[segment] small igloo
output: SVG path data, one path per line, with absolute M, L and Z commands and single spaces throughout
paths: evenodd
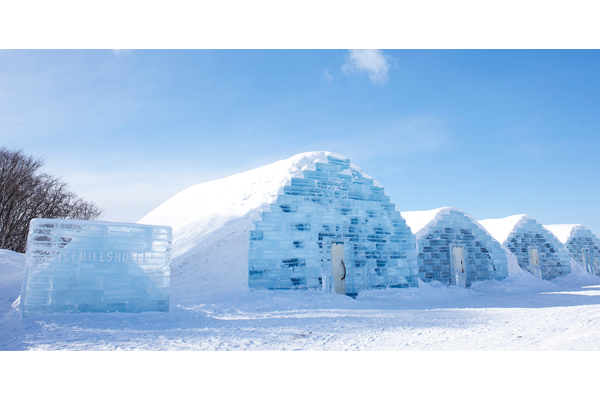
M 522 214 L 499 219 L 488 219 L 478 221 L 495 239 L 511 251 L 517 258 L 519 266 L 539 278 L 548 280 L 571 273 L 570 262 L 570 257 L 566 249 L 556 236 L 542 225 L 534 218 L 528 215 Z
M 571 257 L 585 268 L 590 273 L 596 275 L 600 274 L 600 240 L 593 234 L 591 230 L 584 225 L 578 224 L 556 224 L 554 225 L 544 225 L 544 227 L 552 232 L 567 249 Z
M 419 278 L 424 281 L 436 280 L 444 283 L 467 287 L 476 281 L 492 279 L 499 280 L 508 277 L 508 263 L 505 249 L 480 225 L 471 216 L 456 208 L 445 207 L 426 211 L 400 212 L 416 237 L 417 245 Z

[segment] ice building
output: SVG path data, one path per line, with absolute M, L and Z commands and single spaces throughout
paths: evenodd
M 351 294 L 370 288 L 417 286 L 415 238 L 380 184 L 343 156 L 329 152 L 309 152 L 222 179 L 193 186 L 178 194 L 141 219 L 140 223 L 167 225 L 174 227 L 171 295 L 179 301 L 193 300 L 201 295 L 233 290 L 266 289 L 318 288 L 331 279 L 344 282 L 343 289 L 337 281 L 338 290 Z M 344 280 L 334 273 L 333 263 L 345 273 Z
M 371 178 L 365 175 L 346 158 L 330 154 L 323 162 L 315 162 L 315 170 L 304 170 L 301 177 L 291 179 L 290 184 L 283 187 L 283 193 L 278 195 L 269 212 L 262 212 L 260 221 L 255 221 L 255 229 L 250 232 L 249 273 L 249 288 L 286 289 L 300 287 L 321 287 L 322 273 L 332 271 L 332 244 L 338 244 L 340 253 L 339 259 L 343 266 L 342 272 L 345 289 L 336 289 L 336 292 L 343 292 L 353 295 L 362 290 L 371 288 L 416 286 L 414 237 L 403 219 L 380 185 Z
M 475 281 L 492 279 L 499 280 L 508 277 L 508 263 L 505 249 L 478 223 L 471 216 L 456 208 L 445 207 L 426 211 L 400 212 L 416 236 L 418 257 L 417 261 L 419 278 L 424 281 L 436 280 L 448 284 L 454 284 L 464 287 L 469 287 Z
M 166 226 L 154 226 L 94 221 L 47 219 L 38 218 L 31 221 L 27 240 L 26 265 L 21 292 L 20 308 L 24 317 L 57 312 L 122 312 L 169 311 L 171 228 Z
M 545 228 L 552 232 L 567 249 L 571 257 L 585 268 L 588 272 L 596 275 L 600 274 L 600 240 L 585 225 L 577 224 L 557 224 L 555 225 L 544 225 Z
M 499 219 L 489 219 L 478 221 L 495 239 L 509 249 L 517 258 L 519 266 L 533 274 L 534 276 L 548 280 L 571 273 L 570 258 L 566 249 L 554 234 L 537 222 L 535 218 L 525 214 L 521 214 Z

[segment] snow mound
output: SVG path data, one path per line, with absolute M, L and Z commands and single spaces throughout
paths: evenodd
M 523 293 L 531 292 L 533 290 L 549 290 L 554 288 L 554 284 L 549 281 L 540 279 L 535 277 L 529 272 L 523 269 L 519 266 L 517 257 L 507 248 L 503 247 L 506 253 L 508 264 L 508 277 L 500 281 L 491 280 L 479 281 L 473 283 L 471 289 L 480 292 L 488 292 Z
M 429 231 L 429 229 L 437 224 L 440 219 L 446 214 L 450 214 L 451 211 L 456 211 L 462 214 L 483 231 L 489 233 L 480 223 L 460 209 L 452 207 L 443 207 L 435 209 L 422 211 L 415 211 L 401 212 L 401 216 L 403 217 L 410 228 L 413 234 L 415 234 L 417 239 L 418 240 Z
M 578 227 L 587 228 L 583 225 L 577 224 L 557 224 L 553 225 L 542 225 L 547 229 L 553 233 L 560 241 L 561 243 L 566 244 L 567 240 L 571 235 L 573 230 Z
M 478 221 L 496 240 L 502 244 L 504 244 L 509 235 L 527 219 L 535 219 L 527 214 L 519 214 L 517 215 L 509 216 L 504 218 L 496 219 L 487 219 Z
M 287 159 L 225 178 L 195 185 L 177 194 L 137 222 L 143 224 L 164 225 L 173 227 L 173 258 L 171 264 L 171 297 L 176 301 L 192 301 L 199 292 L 210 294 L 228 291 L 248 290 L 248 269 L 249 231 L 254 229 L 254 222 L 260 219 L 260 211 L 270 211 L 270 205 L 276 201 L 278 195 L 283 193 L 283 187 L 291 184 L 291 178 L 303 178 L 303 170 L 316 171 L 316 163 L 328 163 L 328 156 L 343 160 L 348 158 L 332 152 L 320 151 L 299 154 Z M 368 179 L 373 179 L 354 164 L 350 163 L 350 167 Z M 375 180 L 374 185 L 381 187 Z
M 582 275 L 589 276 L 590 274 L 588 273 L 583 265 L 579 263 L 571 257 L 570 260 L 571 272 L 572 273 L 568 275 Z
M 25 267 L 25 255 L 8 250 L 0 249 L 0 302 L 9 304 L 14 302 L 19 297 L 23 280 L 23 276 Z
M 434 280 L 429 282 L 425 282 L 419 279 L 418 282 L 418 288 L 391 288 L 367 290 L 358 294 L 357 301 L 373 300 L 394 301 L 409 302 L 415 304 L 425 304 L 431 302 L 451 302 L 460 299 L 468 299 L 474 297 L 474 291 L 454 285 L 446 285 L 441 282 Z
M 401 216 L 403 217 L 413 233 L 417 236 L 417 240 L 432 226 L 440 219 L 440 215 L 448 212 L 454 208 L 448 207 L 443 207 L 435 209 L 422 211 L 413 211 L 401 212 Z

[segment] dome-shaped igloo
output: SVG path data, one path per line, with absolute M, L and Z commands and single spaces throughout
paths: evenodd
M 540 278 L 548 280 L 571 273 L 570 258 L 566 249 L 554 234 L 544 227 L 534 218 L 528 215 L 520 214 L 498 219 L 489 219 L 477 221 L 499 242 L 509 249 L 517 258 L 519 266 Z
M 479 224 L 471 217 L 460 209 L 447 207 L 432 210 L 407 212 L 400 213 L 416 236 L 418 257 L 419 278 L 425 281 L 437 280 L 446 284 L 456 284 L 460 286 L 467 287 L 476 281 L 489 279 L 500 280 L 508 277 L 508 263 L 505 249 Z
M 568 250 L 571 257 L 585 268 L 588 272 L 596 275 L 600 274 L 600 241 L 589 228 L 584 225 L 578 224 L 557 224 L 553 225 L 544 225 L 545 228 L 551 231 Z

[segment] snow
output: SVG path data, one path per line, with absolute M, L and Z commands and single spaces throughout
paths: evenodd
M 254 222 L 260 219 L 260 211 L 270 211 L 270 204 L 275 202 L 278 194 L 283 194 L 283 187 L 290 184 L 292 178 L 302 178 L 305 170 L 316 171 L 315 163 L 327 163 L 328 156 L 346 160 L 347 158 L 335 153 L 324 151 L 300 153 L 287 159 L 225 178 L 192 186 L 174 196 L 137 222 L 141 224 L 172 226 L 173 230 L 173 258 L 171 264 L 171 296 L 176 299 L 194 298 L 201 293 L 205 294 L 248 290 L 248 269 L 249 231 L 254 229 Z M 354 164 L 350 163 L 351 167 L 368 179 L 373 179 Z M 375 180 L 374 185 L 381 187 Z
M 429 227 L 433 226 L 439 218 L 440 213 L 446 212 L 452 209 L 451 207 L 443 207 L 435 209 L 423 211 L 413 211 L 401 212 L 401 215 L 405 220 L 407 224 L 411 229 L 412 233 L 416 235 L 418 241 L 421 237 L 421 236 L 425 234 Z
M 452 211 L 455 211 L 465 215 L 474 224 L 485 232 L 490 233 L 477 221 L 476 221 L 463 211 L 460 209 L 452 207 L 444 207 L 435 209 L 422 211 L 413 211 L 401 212 L 401 215 L 405 220 L 411 229 L 412 233 L 416 235 L 417 240 L 421 239 L 422 236 L 426 234 L 430 227 L 434 227 L 443 216 L 444 214 L 448 214 Z
M 571 235 L 573 229 L 577 227 L 581 227 L 585 228 L 585 226 L 578 224 L 556 224 L 552 225 L 542 225 L 551 232 L 558 238 L 561 243 L 566 244 L 568 239 Z
M 502 244 L 504 244 L 506 240 L 513 230 L 519 227 L 521 223 L 527 219 L 535 219 L 529 215 L 523 214 L 519 214 L 499 219 L 490 219 L 482 220 L 478 221 L 496 240 Z
M 261 167 L 225 178 L 195 185 L 177 194 L 137 222 L 141 224 L 155 224 L 150 221 L 167 221 L 174 230 L 173 258 L 189 252 L 204 242 L 216 242 L 239 227 L 245 227 L 258 216 L 258 211 L 264 210 L 269 211 L 268 205 L 274 202 L 278 194 L 283 194 L 282 188 L 290 184 L 292 178 L 302 178 L 302 170 L 316 170 L 315 163 L 327 163 L 327 155 L 342 159 L 347 159 L 336 153 L 322 151 L 304 153 Z M 362 173 L 365 178 L 373 179 L 354 164 L 350 163 L 352 168 Z M 243 220 L 236 226 L 228 225 L 228 222 Z M 374 180 L 376 186 L 382 186 Z
M 25 255 L 8 250 L 0 249 L 0 306 L 2 309 L 6 309 L 19 297 L 22 286 L 25 262 Z
M 172 302 L 169 313 L 55 314 L 21 319 L 17 301 L 11 306 L 23 267 L 24 256 L 3 250 L 0 256 L 2 278 L 12 275 L 11 284 L 2 286 L 2 299 L 8 299 L 0 304 L 0 350 L 346 350 L 600 350 L 600 278 L 578 271 L 551 281 L 539 280 L 516 266 L 509 267 L 510 275 L 506 280 L 474 282 L 470 289 L 420 282 L 420 288 L 373 290 L 362 292 L 355 299 L 342 295 L 327 295 L 318 290 L 295 291 L 246 291 L 234 293 L 202 294 L 193 302 Z

